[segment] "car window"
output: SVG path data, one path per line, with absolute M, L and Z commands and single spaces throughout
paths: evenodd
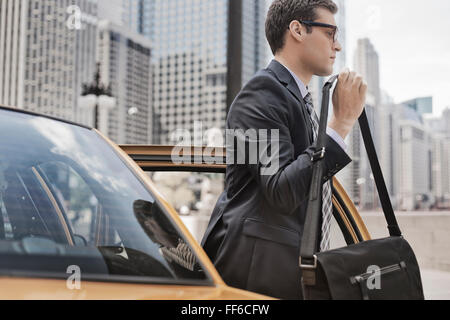
M 42 272 L 46 274 L 65 274 L 68 266 L 79 265 L 85 279 L 136 281 L 206 284 L 211 282 L 200 262 L 183 235 L 164 209 L 108 144 L 92 130 L 46 118 L 8 111 L 0 110 L 0 272 Z
M 220 195 L 224 189 L 224 174 L 220 173 L 181 172 L 160 171 L 148 173 L 155 184 L 157 185 L 158 189 L 169 203 L 176 209 L 183 221 L 196 240 L 200 242 L 206 230 L 212 212 Z

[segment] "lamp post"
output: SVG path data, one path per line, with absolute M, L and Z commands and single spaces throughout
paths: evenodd
M 97 63 L 97 68 L 96 72 L 94 76 L 94 82 L 90 84 L 82 84 L 82 92 L 81 97 L 79 101 L 79 108 L 87 108 L 91 109 L 94 108 L 94 127 L 99 130 L 99 108 L 111 109 L 115 107 L 116 101 L 114 97 L 112 96 L 110 86 L 106 87 L 105 85 L 101 83 L 100 68 L 100 63 Z

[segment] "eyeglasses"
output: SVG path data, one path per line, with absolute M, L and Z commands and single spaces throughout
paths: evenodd
M 333 32 L 329 33 L 330 38 L 333 39 L 333 43 L 337 42 L 338 40 L 338 31 L 339 31 L 337 26 L 323 23 L 311 21 L 307 21 L 297 20 L 301 23 L 305 25 L 313 27 L 314 26 L 328 28 L 333 30 L 331 31 Z

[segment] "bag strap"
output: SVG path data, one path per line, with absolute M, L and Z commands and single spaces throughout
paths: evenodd
M 388 224 L 388 228 L 390 236 L 395 236 L 399 237 L 403 235 L 402 234 L 397 221 L 387 189 L 374 144 L 366 112 L 365 108 L 362 114 L 359 119 L 359 123 L 370 164 L 374 177 L 378 193 L 386 220 Z
M 331 88 L 339 75 L 335 75 L 326 82 L 323 88 L 323 95 L 319 129 L 316 150 L 312 158 L 313 164 L 313 172 L 309 199 L 304 228 L 300 253 L 300 267 L 303 269 L 314 269 L 317 265 L 317 260 L 315 253 L 319 252 L 319 243 L 318 234 L 319 234 L 322 209 L 323 173 L 322 161 L 325 157 L 326 129 L 327 124 L 330 93 Z M 395 216 L 380 166 L 370 130 L 366 112 L 364 110 L 359 120 L 361 130 L 366 148 L 385 217 L 388 224 L 389 232 L 391 236 L 400 236 L 402 235 Z
M 313 172 L 308 205 L 306 215 L 300 253 L 300 267 L 316 266 L 317 262 L 315 258 L 314 254 L 319 251 L 319 244 L 318 234 L 319 234 L 322 209 L 323 177 L 323 168 L 322 161 L 325 157 L 326 135 L 326 131 L 328 116 L 328 110 L 330 94 L 330 89 L 338 77 L 337 75 L 329 79 L 323 87 L 323 93 L 319 129 L 316 147 L 316 151 L 311 159 L 313 163 Z

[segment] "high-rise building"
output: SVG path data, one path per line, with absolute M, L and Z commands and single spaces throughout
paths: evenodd
M 436 202 L 436 206 L 440 208 L 450 208 L 450 133 L 449 129 L 450 115 L 450 109 L 445 110 L 440 118 L 429 118 L 425 119 L 425 125 L 432 138 L 432 192 Z
M 107 20 L 116 25 L 123 26 L 128 25 L 128 17 L 131 10 L 127 10 L 125 0 L 98 0 L 98 18 L 101 20 Z
M 161 125 L 165 130 L 161 137 L 163 143 L 170 143 L 170 133 L 180 128 L 191 130 L 194 121 L 201 121 L 204 129 L 216 128 L 224 129 L 226 113 L 227 73 L 228 8 L 229 0 L 213 0 L 209 1 L 195 0 L 152 0 L 154 9 L 152 26 L 149 33 L 154 42 L 154 103 L 155 113 L 160 116 Z M 264 29 L 266 6 L 259 0 L 242 0 L 242 7 L 242 67 L 241 80 L 243 85 L 255 73 L 266 66 L 267 60 L 266 55 Z
M 444 136 L 436 133 L 431 134 L 432 140 L 432 186 L 431 190 L 437 207 L 443 207 L 447 205 L 448 200 L 450 200 L 450 164 L 449 159 L 450 143 L 450 139 L 448 139 Z
M 399 169 L 400 132 L 399 121 L 401 117 L 398 106 L 388 100 L 387 103 L 381 104 L 378 108 L 378 119 L 382 130 L 378 131 L 379 143 L 378 155 L 385 182 L 394 208 L 397 208 L 397 206 L 399 195 L 399 186 L 400 180 Z
M 152 39 L 152 27 L 154 11 L 154 0 L 99 0 L 98 9 L 99 20 L 108 20 L 114 24 L 120 26 L 127 28 L 131 31 L 145 36 L 150 39 Z
M 354 67 L 355 71 L 362 75 L 366 81 L 368 86 L 368 93 L 374 97 L 376 105 L 379 105 L 381 97 L 380 83 L 379 66 L 379 59 L 378 54 L 369 38 L 358 39 L 357 47 L 354 56 Z
M 443 113 L 443 119 L 445 126 L 445 133 L 446 137 L 450 138 L 450 108 L 447 108 Z
M 102 82 L 109 86 L 116 100 L 116 106 L 112 110 L 102 112 L 101 117 L 108 126 L 104 133 L 114 141 L 121 144 L 147 144 L 151 142 L 152 129 L 151 86 L 152 79 L 151 64 L 151 45 L 150 40 L 125 28 L 103 20 L 98 23 L 98 60 L 101 64 Z
M 428 114 L 432 114 L 433 112 L 433 98 L 431 97 L 425 97 L 421 98 L 417 98 L 401 103 L 409 107 L 417 112 L 421 115 Z
M 70 0 L 50 1 L 28 0 L 19 1 L 13 0 L 0 0 L 0 43 L 2 47 L 0 54 L 0 103 L 59 117 L 64 119 L 78 121 L 77 103 L 81 90 L 81 84 L 91 78 L 95 70 L 96 24 L 97 4 L 96 0 Z
M 399 106 L 401 113 L 401 117 L 399 121 L 400 132 L 399 173 L 400 177 L 399 194 L 400 201 L 399 206 L 401 210 L 413 210 L 421 208 L 432 201 L 432 147 L 432 141 L 429 134 L 426 130 L 420 115 L 415 111 L 409 107 L 401 104 Z

